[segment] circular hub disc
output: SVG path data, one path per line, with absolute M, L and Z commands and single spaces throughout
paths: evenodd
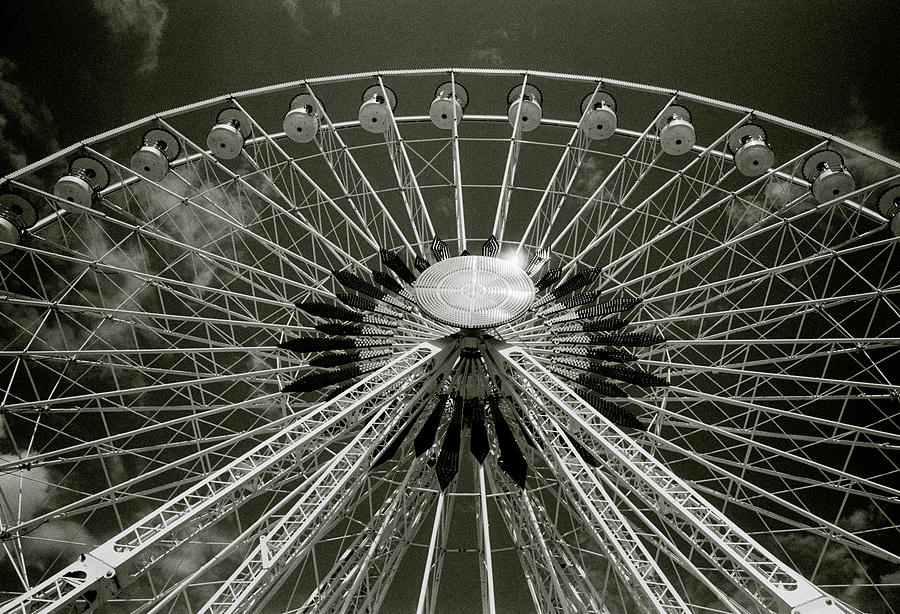
M 459 256 L 441 261 L 429 267 L 415 283 L 415 298 L 421 310 L 429 317 L 442 323 L 463 328 L 490 328 L 513 320 L 524 314 L 533 302 L 535 290 L 532 280 L 524 271 L 515 265 L 502 259 L 480 256 Z

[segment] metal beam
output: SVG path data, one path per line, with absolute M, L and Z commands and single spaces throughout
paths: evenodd
M 398 246 L 398 242 L 414 256 L 415 251 L 357 163 L 351 151 L 343 141 L 324 108 L 320 108 L 321 114 L 327 125 L 327 130 L 324 125 L 317 134 L 315 142 L 318 147 L 322 158 L 331 170 L 336 183 L 353 211 L 359 218 L 361 225 L 365 232 L 375 240 L 380 248 L 392 249 Z M 307 85 L 309 91 L 315 95 L 312 89 Z M 358 188 L 362 189 L 358 192 L 354 192 Z M 393 239 L 390 232 L 394 233 Z
M 530 404 L 539 403 L 545 411 L 533 411 L 534 418 L 547 425 L 565 425 L 585 435 L 591 450 L 601 454 L 606 465 L 606 471 L 625 487 L 661 512 L 663 517 L 673 521 L 686 540 L 696 545 L 700 552 L 714 560 L 724 576 L 747 596 L 775 611 L 802 611 L 811 604 L 828 601 L 831 605 L 821 612 L 849 612 L 834 599 L 773 556 L 744 531 L 699 495 L 685 482 L 631 438 L 596 412 L 567 386 L 519 348 L 511 347 L 496 350 L 505 360 L 518 384 L 526 387 L 531 396 Z
M 454 202 L 456 211 L 458 252 L 462 253 L 466 248 L 466 234 L 465 215 L 463 195 L 463 185 L 461 171 L 461 161 L 459 149 L 458 119 L 457 115 L 456 104 L 452 104 L 452 123 L 451 128 L 452 150 L 452 168 L 454 192 Z M 456 72 L 451 70 L 451 96 L 456 99 Z
M 475 475 L 475 479 L 478 495 L 478 501 L 475 506 L 475 513 L 478 539 L 477 540 L 480 559 L 479 571 L 482 601 L 482 614 L 496 614 L 492 555 L 486 490 L 484 465 L 476 462 L 473 468 Z
M 312 614 L 316 612 L 331 611 L 338 613 L 377 612 L 384 597 L 398 569 L 398 565 L 421 526 L 427 512 L 437 500 L 437 491 L 427 488 L 433 479 L 433 471 L 427 464 L 424 457 L 415 458 L 393 494 L 385 500 L 368 525 L 337 559 L 325 578 L 299 609 L 290 610 L 288 614 Z
M 513 394 L 517 399 L 519 406 L 525 409 L 525 419 L 544 448 L 545 458 L 556 479 L 563 485 L 569 502 L 582 521 L 582 527 L 604 551 L 613 568 L 637 603 L 651 611 L 661 614 L 691 613 L 688 606 L 677 592 L 590 467 L 575 450 L 561 425 L 549 415 L 538 415 L 529 402 L 534 397 L 529 386 L 514 380 L 509 380 L 513 385 Z
M 527 72 L 523 78 L 516 111 L 503 177 L 492 233 L 502 245 L 504 236 L 512 187 L 515 179 L 516 170 L 521 142 L 521 124 L 520 119 L 523 111 L 525 90 L 528 80 Z
M 211 474 L 200 483 L 177 496 L 81 558 L 1 607 L 0 614 L 17 613 L 85 612 L 94 608 L 141 576 L 162 558 L 173 552 L 204 528 L 215 522 L 259 492 L 296 476 L 298 462 L 309 457 L 309 449 L 324 446 L 344 423 L 356 424 L 373 413 L 372 403 L 391 396 L 411 384 L 410 377 L 435 357 L 440 350 L 437 346 L 424 343 L 399 356 L 334 399 L 317 407 L 312 413 L 290 423 L 279 432 Z
M 435 235 L 435 231 L 414 170 L 411 163 L 404 140 L 400 132 L 399 127 L 390 104 L 385 104 L 390 122 L 389 130 L 385 132 L 384 136 L 400 194 L 403 200 L 414 235 L 415 243 L 420 255 L 424 257 L 427 250 L 426 246 Z M 389 100 L 382 77 L 378 75 L 378 83 L 381 87 L 383 98 Z
M 305 485 L 297 502 L 260 537 L 260 542 L 237 567 L 223 584 L 200 609 L 200 613 L 230 614 L 249 611 L 265 604 L 290 571 L 302 561 L 317 541 L 340 519 L 362 485 L 379 448 L 387 442 L 392 433 L 402 429 L 403 425 L 416 417 L 415 407 L 433 392 L 428 383 L 445 374 L 450 366 L 444 353 L 444 365 L 437 365 L 415 384 L 396 388 L 393 393 L 367 401 L 376 411 L 355 437 L 329 458 L 322 474 L 313 484 Z
M 488 477 L 494 497 L 515 546 L 532 595 L 536 611 L 544 613 L 559 612 L 566 614 L 598 613 L 608 614 L 601 597 L 597 592 L 587 573 L 539 499 L 533 495 L 531 489 L 519 489 L 506 474 L 497 469 L 493 455 L 488 460 Z M 558 481 L 540 480 L 535 488 L 552 491 L 559 501 L 565 497 Z M 530 479 L 538 480 L 539 475 Z
M 590 110 L 589 105 L 583 112 L 579 124 L 574 130 L 559 160 L 552 176 L 543 192 L 540 200 L 524 232 L 517 248 L 519 253 L 532 237 L 531 246 L 543 247 L 558 215 L 564 205 L 566 198 L 570 192 L 590 146 L 590 141 L 581 129 L 581 121 Z M 593 95 L 599 91 L 601 84 L 598 80 Z M 545 207 L 551 211 L 545 213 Z
M 448 495 L 447 491 L 441 491 L 438 496 L 426 560 L 417 603 L 416 614 L 434 614 L 436 610 L 436 605 L 439 589 L 442 569 L 446 548 L 453 508 L 456 497 Z M 455 478 L 447 490 L 453 489 L 458 482 Z

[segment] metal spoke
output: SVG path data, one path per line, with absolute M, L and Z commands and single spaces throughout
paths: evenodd
M 900 383 L 892 366 L 900 352 L 900 164 L 838 137 L 756 110 L 681 91 L 598 77 L 544 71 L 439 67 L 316 77 L 225 95 L 159 113 L 80 142 L 2 178 L 0 189 L 0 614 L 109 611 L 154 614 L 189 612 L 346 612 L 475 610 L 618 614 L 630 611 L 749 614 L 837 614 L 894 612 L 900 537 Z
M 703 553 L 721 562 L 725 556 L 731 563 L 724 571 L 735 586 L 764 607 L 769 607 L 769 600 L 775 600 L 793 608 L 824 598 L 821 591 L 766 551 L 748 535 L 692 491 L 688 485 L 677 477 L 615 427 L 595 414 L 586 403 L 535 361 L 516 348 L 499 352 L 524 380 L 530 383 L 529 393 L 538 395 L 546 402 L 554 403 L 560 411 L 560 419 L 567 419 L 572 427 L 579 426 L 596 442 L 616 471 L 611 472 L 630 490 L 664 509 L 673 511 L 679 528 L 695 543 L 706 542 L 710 550 L 701 549 Z M 639 479 L 633 481 L 627 478 L 630 473 Z

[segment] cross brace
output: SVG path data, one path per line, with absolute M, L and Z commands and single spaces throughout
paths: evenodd
M 830 602 L 830 607 L 840 608 L 834 599 L 776 558 L 701 496 L 634 440 L 594 411 L 587 403 L 519 347 L 507 347 L 496 350 L 505 362 L 503 369 L 508 379 L 520 387 L 527 386 L 532 416 L 543 428 L 555 424 L 584 435 L 589 449 L 603 460 L 605 471 L 650 505 L 660 510 L 662 517 L 671 523 L 738 588 L 769 610 L 781 614 L 794 614 L 810 604 Z M 850 612 L 845 609 L 838 609 L 834 612 Z
M 385 398 L 393 396 L 417 379 L 415 375 L 428 372 L 427 366 L 441 349 L 432 344 L 424 343 L 402 354 L 334 399 L 318 406 L 233 461 L 212 473 L 200 483 L 178 495 L 114 537 L 0 608 L 0 614 L 48 614 L 52 612 L 85 612 L 90 611 L 139 577 L 160 560 L 187 542 L 204 528 L 214 523 L 260 492 L 296 477 L 298 463 L 309 457 L 311 449 L 318 449 L 339 435 L 344 427 L 365 420 Z

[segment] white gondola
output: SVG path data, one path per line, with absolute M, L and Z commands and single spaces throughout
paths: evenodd
M 396 108 L 397 102 L 396 94 L 388 86 L 383 87 L 379 84 L 375 84 L 365 90 L 362 97 L 362 103 L 359 109 L 358 118 L 363 129 L 374 134 L 381 134 L 388 130 L 390 122 L 390 113 Z
M 582 100 L 580 109 L 582 114 L 580 128 L 584 135 L 593 140 L 603 140 L 612 136 L 617 128 L 616 100 L 609 92 L 599 91 L 589 94 Z
M 665 110 L 656 122 L 656 126 L 661 148 L 667 155 L 682 155 L 690 151 L 696 141 L 695 129 L 691 121 L 691 115 L 688 109 L 679 105 L 672 105 Z
M 232 107 L 221 110 L 217 117 L 216 124 L 208 133 L 207 144 L 212 154 L 218 158 L 228 160 L 233 159 L 239 156 L 247 139 L 251 132 L 251 120 L 242 110 Z
M 510 91 L 507 98 L 508 105 L 508 120 L 511 126 L 515 126 L 517 116 L 519 121 L 519 127 L 522 132 L 528 132 L 533 130 L 539 125 L 542 118 L 542 93 L 535 85 L 527 84 L 513 87 Z M 521 112 L 518 110 L 521 103 Z
M 322 106 L 320 101 L 308 91 L 295 96 L 291 101 L 289 110 L 286 114 L 283 121 L 283 128 L 286 135 L 290 140 L 299 143 L 307 143 L 314 140 L 319 130 Z
M 896 236 L 900 236 L 900 184 L 891 187 L 880 196 L 878 202 L 878 209 L 881 214 L 889 220 L 889 226 L 892 232 Z
M 89 156 L 82 156 L 72 160 L 69 166 L 69 172 L 58 180 L 53 189 L 53 194 L 62 199 L 86 207 L 91 207 L 98 197 L 100 191 L 109 185 L 110 175 L 105 166 L 98 160 Z
M 13 250 L 15 245 L 19 244 L 25 230 L 34 225 L 37 220 L 35 210 L 29 201 L 19 195 L 9 193 L 0 195 L 0 255 L 6 254 Z
M 810 189 L 816 201 L 821 203 L 842 197 L 855 189 L 855 181 L 844 164 L 843 158 L 840 153 L 834 150 L 826 149 L 814 153 L 808 157 L 804 163 L 802 170 L 804 178 L 811 184 Z
M 468 103 L 468 92 L 461 84 L 448 81 L 440 85 L 436 90 L 434 99 L 430 107 L 430 118 L 433 124 L 440 129 L 447 130 L 451 129 L 454 116 L 457 123 L 461 120 L 464 110 Z
M 728 146 L 734 157 L 735 166 L 742 175 L 749 177 L 756 177 L 765 174 L 774 162 L 775 157 L 774 152 L 766 140 L 766 132 L 761 126 L 749 123 L 741 126 L 732 132 L 728 138 Z
M 705 610 L 832 614 L 891 610 L 892 575 L 877 570 L 854 598 L 869 557 L 888 564 L 900 558 L 900 506 L 889 507 L 900 478 L 898 380 L 888 360 L 900 352 L 895 300 L 900 288 L 900 164 L 844 143 L 856 190 L 832 198 L 845 181 L 836 137 L 730 103 L 634 82 L 602 83 L 598 75 L 436 68 L 315 77 L 202 101 L 108 131 L 0 179 L 0 366 L 5 390 L 0 410 L 2 504 L 0 612 L 108 611 L 129 600 L 141 609 L 245 609 L 374 611 L 384 598 L 437 610 L 603 612 L 605 603 L 695 614 Z M 799 538 L 806 560 L 847 560 L 837 574 L 810 574 L 778 556 Z M 235 160 L 214 159 L 203 140 L 220 110 L 231 106 L 214 130 L 235 143 Z M 126 165 L 142 146 L 169 173 L 157 184 Z M 157 127 L 172 131 L 181 150 L 174 162 L 148 132 Z M 435 84 L 462 78 L 477 103 L 469 110 L 460 94 Z M 384 79 L 412 102 L 394 115 Z M 472 580 L 465 604 L 454 593 L 453 575 Z M 784 150 L 775 161 L 764 129 L 748 121 L 761 121 Z M 154 584 L 178 564 L 181 573 L 164 591 Z M 385 133 L 362 134 L 359 110 Z M 504 121 L 502 92 L 517 84 L 507 102 L 514 128 Z M 549 107 L 528 83 L 553 88 Z M 70 536 L 53 527 L 60 519 L 79 523 Z M 848 529 L 847 519 L 862 514 L 864 530 Z
M 170 163 L 176 159 L 180 152 L 180 145 L 178 139 L 171 133 L 165 129 L 154 128 L 145 133 L 142 146 L 132 155 L 130 162 L 130 168 L 136 173 L 156 182 L 161 181 L 168 172 Z

